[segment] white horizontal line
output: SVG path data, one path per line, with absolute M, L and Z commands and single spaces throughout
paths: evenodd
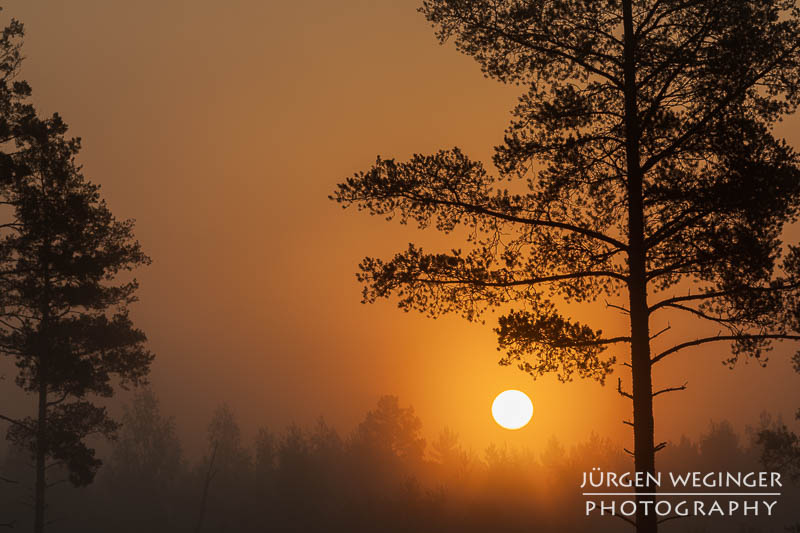
M 748 496 L 752 497 L 765 496 L 781 496 L 781 493 L 777 492 L 773 493 L 717 493 L 711 492 L 707 493 L 691 492 L 681 493 L 673 492 L 645 493 L 623 492 L 600 493 L 598 492 L 587 492 L 581 494 L 584 496 Z

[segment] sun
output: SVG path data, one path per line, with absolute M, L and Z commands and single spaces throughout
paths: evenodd
M 492 414 L 494 419 L 501 427 L 512 430 L 520 429 L 526 425 L 532 417 L 533 413 L 533 406 L 529 397 L 524 393 L 518 390 L 506 390 L 498 395 L 495 399 L 492 405 Z

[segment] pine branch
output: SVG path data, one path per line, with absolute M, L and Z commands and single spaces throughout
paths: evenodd
M 561 229 L 588 237 L 610 244 L 623 251 L 627 250 L 627 245 L 620 241 L 597 231 L 567 223 L 554 221 L 550 220 L 519 217 L 491 210 L 484 207 L 459 201 L 438 200 L 427 198 L 421 198 L 412 196 L 407 198 L 417 202 L 421 201 L 438 205 L 444 205 L 452 207 L 459 207 L 468 212 L 481 214 L 501 220 L 539 227 L 548 227 L 557 229 Z
M 734 319 L 709 315 L 696 308 L 675 303 L 671 303 L 666 306 L 672 308 L 688 312 L 700 318 L 718 323 L 731 329 L 731 324 L 734 324 L 740 321 Z
M 703 293 L 673 297 L 658 302 L 648 308 L 649 315 L 658 309 L 670 306 L 676 303 L 710 299 L 735 295 L 745 293 L 750 291 L 757 292 L 787 291 L 800 288 L 800 284 L 789 284 L 784 286 L 774 287 L 744 287 L 733 290 L 723 291 L 711 291 Z
M 426 278 L 412 278 L 403 281 L 406 282 L 411 282 L 446 285 L 463 284 L 473 286 L 498 288 L 540 284 L 569 280 L 581 279 L 589 277 L 607 277 L 627 282 L 627 277 L 621 274 L 611 271 L 580 271 L 567 274 L 563 274 L 508 281 L 496 281 L 496 282 L 463 278 L 444 279 Z
M 14 425 L 20 426 L 21 427 L 31 432 L 35 432 L 35 429 L 20 421 L 15 419 L 13 419 L 4 415 L 0 414 L 0 420 L 4 420 Z
M 752 340 L 800 340 L 800 335 L 778 334 L 745 334 L 741 335 L 721 335 L 714 337 L 708 337 L 682 343 L 667 349 L 651 359 L 651 364 L 655 364 L 666 357 L 677 352 L 687 348 L 712 342 L 723 341 Z

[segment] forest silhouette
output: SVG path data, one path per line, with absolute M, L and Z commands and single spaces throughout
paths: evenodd
M 455 532 L 626 531 L 631 527 L 613 516 L 585 518 L 580 486 L 583 473 L 599 465 L 606 471 L 629 472 L 632 463 L 619 444 L 595 434 L 569 446 L 552 437 L 541 453 L 495 445 L 481 451 L 469 450 L 454 431 L 446 428 L 428 443 L 423 437 L 423 425 L 412 407 L 403 405 L 396 396 L 383 396 L 351 433 L 341 434 L 321 418 L 312 427 L 289 426 L 281 432 L 262 427 L 251 442 L 245 438 L 232 410 L 224 404 L 211 415 L 206 436 L 196 436 L 205 452 L 193 459 L 185 451 L 199 444 L 179 439 L 175 419 L 163 413 L 154 392 L 141 389 L 124 409 L 119 439 L 102 447 L 105 464 L 93 485 L 79 489 L 58 482 L 58 473 L 49 474 L 56 484 L 49 492 L 49 530 L 65 532 L 284 531 L 451 531 Z M 763 471 L 764 430 L 778 431 L 786 426 L 766 416 L 739 435 L 728 422 L 712 423 L 697 441 L 684 437 L 662 450 L 660 471 Z M 664 523 L 664 531 L 714 532 L 721 531 L 773 532 L 800 523 L 796 502 L 800 494 L 796 476 L 785 475 L 783 492 L 772 518 L 684 518 Z M 10 446 L 0 458 L 0 473 L 8 482 L 0 483 L 0 520 L 26 531 L 30 517 L 30 460 L 24 451 Z
M 413 244 L 389 259 L 364 258 L 357 274 L 366 304 L 396 296 L 399 307 L 436 317 L 451 312 L 477 322 L 486 310 L 502 310 L 496 330 L 503 363 L 537 377 L 549 373 L 566 382 L 577 376 L 603 383 L 618 362 L 630 370 L 625 378 L 616 376 L 616 392 L 631 403 L 632 448 L 593 433 L 578 443 L 564 443 L 554 436 L 540 452 L 494 444 L 477 451 L 447 427 L 431 440 L 415 410 L 393 395 L 382 396 L 353 429 L 341 432 L 321 418 L 311 427 L 264 428 L 246 438 L 236 412 L 224 403 L 209 415 L 206 435 L 183 435 L 151 389 L 138 389 L 117 418 L 109 401 L 122 387 L 146 385 L 154 355 L 128 313 L 139 288 L 132 271 L 151 262 L 133 235 L 134 220 L 115 218 L 79 162 L 80 144 L 57 113 L 41 114 L 31 103 L 32 88 L 18 78 L 24 27 L 12 18 L 0 39 L 0 192 L 8 217 L 0 241 L 0 351 L 15 368 L 13 383 L 38 406 L 26 414 L 0 412 L 7 438 L 0 448 L 0 529 L 76 532 L 377 531 L 461 532 L 584 531 L 658 531 L 657 518 L 636 507 L 635 517 L 587 515 L 580 480 L 592 469 L 614 472 L 734 472 L 779 471 L 785 474 L 777 506 L 769 516 L 702 518 L 665 517 L 663 531 L 800 531 L 800 438 L 780 420 L 765 416 L 740 435 L 729 422 L 712 422 L 700 438 L 656 443 L 654 397 L 686 389 L 686 383 L 654 387 L 654 365 L 679 352 L 714 343 L 733 343 L 730 364 L 751 358 L 762 364 L 773 340 L 800 341 L 800 246 L 784 246 L 781 236 L 800 214 L 800 158 L 771 128 L 800 105 L 800 10 L 789 0 L 718 2 L 545 2 L 426 0 L 421 9 L 442 41 L 453 39 L 460 51 L 475 58 L 487 76 L 528 87 L 494 159 L 497 176 L 456 148 L 399 160 L 378 157 L 373 167 L 345 179 L 329 197 L 341 204 L 452 236 L 465 229 L 467 248 L 432 254 Z M 625 315 L 629 331 L 611 335 L 567 316 L 562 304 L 591 303 L 607 297 L 606 306 Z M 672 330 L 668 317 L 678 314 L 723 330 L 699 337 Z M 625 492 L 640 503 L 655 503 L 654 483 Z M 261 374 L 278 380 L 276 349 Z M 222 275 L 192 287 L 193 292 L 229 283 Z M 529 183 L 524 194 L 504 189 L 507 178 Z M 205 301 L 213 324 L 224 311 Z M 273 296 L 265 308 L 281 309 Z

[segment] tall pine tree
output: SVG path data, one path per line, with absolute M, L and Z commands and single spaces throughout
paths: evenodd
M 775 339 L 800 340 L 797 314 L 800 285 L 800 247 L 783 247 L 779 237 L 785 225 L 795 220 L 800 200 L 800 158 L 784 141 L 773 136 L 772 125 L 800 104 L 800 11 L 792 0 L 425 0 L 421 9 L 443 41 L 452 40 L 460 51 L 475 58 L 489 78 L 525 87 L 504 140 L 495 150 L 496 176 L 455 148 L 401 162 L 379 158 L 373 167 L 341 183 L 332 198 L 345 205 L 448 232 L 464 226 L 469 237 L 466 250 L 430 254 L 413 245 L 389 260 L 365 258 L 359 274 L 367 303 L 396 294 L 400 307 L 435 314 L 454 311 L 474 320 L 488 307 L 516 306 L 500 318 L 497 330 L 505 364 L 516 364 L 534 376 L 553 371 L 566 380 L 575 375 L 604 380 L 616 359 L 605 354 L 610 347 L 630 370 L 630 390 L 618 381 L 618 392 L 632 401 L 635 470 L 654 473 L 656 451 L 653 398 L 683 385 L 654 390 L 652 376 L 661 361 L 692 347 L 728 343 L 732 348 L 731 362 L 744 355 L 760 359 Z M 558 301 L 585 302 L 607 297 L 627 316 L 629 328 L 611 335 L 565 316 Z M 682 338 L 670 331 L 654 339 L 669 313 L 682 314 L 718 328 L 719 334 Z M 654 533 L 658 528 L 651 495 L 638 495 L 637 532 Z M 656 487 L 641 487 L 638 491 L 651 494 Z M 508 191 L 507 182 L 522 183 Z
M 117 221 L 99 196 L 99 187 L 86 180 L 75 160 L 80 147 L 78 140 L 65 138 L 67 127 L 57 115 L 49 119 L 31 122 L 14 163 L 20 171 L 2 191 L 6 202 L 13 208 L 13 221 L 0 243 L 0 351 L 14 359 L 18 372 L 15 382 L 37 400 L 34 414 L 22 419 L 3 418 L 11 423 L 8 436 L 13 443 L 30 451 L 35 467 L 34 532 L 41 533 L 45 527 L 45 499 L 50 465 L 59 464 L 68 472 L 69 481 L 78 487 L 90 483 L 101 463 L 85 440 L 92 434 L 112 435 L 118 426 L 95 400 L 114 395 L 115 385 L 139 384 L 146 378 L 153 356 L 145 347 L 145 334 L 133 326 L 128 314 L 128 305 L 135 301 L 136 281 L 117 281 L 117 275 L 149 262 L 132 233 L 133 221 Z

